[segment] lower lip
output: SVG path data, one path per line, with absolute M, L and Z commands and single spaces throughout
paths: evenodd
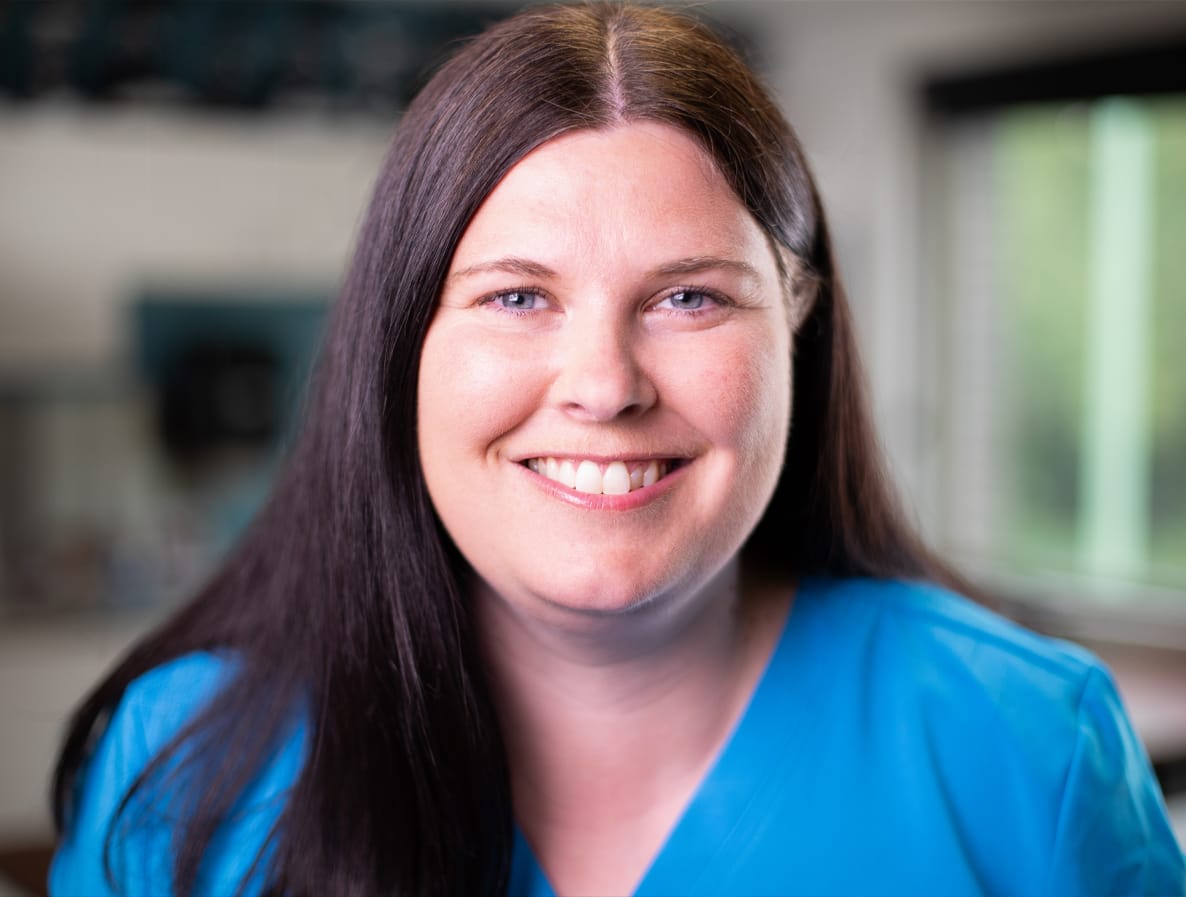
M 547 495 L 582 509 L 596 511 L 627 511 L 640 508 L 660 498 L 676 485 L 691 465 L 692 461 L 686 461 L 651 486 L 645 486 L 625 494 L 613 495 L 584 493 L 567 487 L 535 472 L 523 465 L 516 465 L 529 477 L 533 483 Z

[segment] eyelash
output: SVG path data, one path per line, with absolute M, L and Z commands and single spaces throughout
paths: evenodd
M 721 294 L 711 289 L 696 287 L 678 287 L 663 294 L 653 307 L 681 295 L 701 296 L 708 300 L 713 308 L 730 308 L 734 303 Z M 703 302 L 700 307 L 692 309 L 677 309 L 673 307 L 670 312 L 685 317 L 699 317 L 712 311 L 712 307 L 705 307 Z
M 500 291 L 480 298 L 477 303 L 478 306 L 493 306 L 497 312 L 517 316 L 523 316 L 530 315 L 536 309 L 515 309 L 498 304 L 500 300 L 513 295 L 524 295 L 547 300 L 546 294 L 536 288 L 520 287 Z
M 547 295 L 538 289 L 529 287 L 519 287 L 496 292 L 480 298 L 477 303 L 480 306 L 492 306 L 497 312 L 521 317 L 532 314 L 536 309 L 517 309 L 498 304 L 508 296 L 521 295 L 548 300 Z M 650 308 L 655 308 L 660 304 L 681 295 L 703 296 L 716 308 L 732 307 L 734 303 L 721 294 L 711 289 L 686 286 L 672 289 L 663 294 Z M 706 308 L 702 307 L 691 309 L 682 309 L 672 308 L 666 311 L 685 317 L 699 317 L 710 312 L 711 308 Z

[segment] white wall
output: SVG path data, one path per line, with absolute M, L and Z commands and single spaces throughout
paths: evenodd
M 260 117 L 146 108 L 59 105 L 0 106 L 0 370 L 105 366 L 120 348 L 123 303 L 147 282 L 314 286 L 331 290 L 339 277 L 390 129 L 374 122 L 329 122 L 290 117 Z

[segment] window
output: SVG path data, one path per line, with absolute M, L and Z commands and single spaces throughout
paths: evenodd
M 1008 577 L 1104 600 L 1155 599 L 1186 609 L 1186 93 L 1073 97 L 1006 97 L 975 110 L 946 108 L 935 120 L 929 260 L 940 272 L 931 305 L 945 330 L 944 397 L 946 547 L 976 571 L 1007 571 Z

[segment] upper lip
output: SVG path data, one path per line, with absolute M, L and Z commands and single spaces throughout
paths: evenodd
M 516 463 L 523 463 L 529 460 L 539 458 L 547 458 L 566 459 L 574 461 L 582 461 L 587 460 L 595 463 L 606 464 L 619 461 L 628 463 L 657 460 L 685 460 L 689 457 L 683 453 L 663 452 L 626 452 L 617 454 L 612 453 L 569 452 L 550 450 L 546 450 L 537 452 L 512 455 L 510 459 Z

